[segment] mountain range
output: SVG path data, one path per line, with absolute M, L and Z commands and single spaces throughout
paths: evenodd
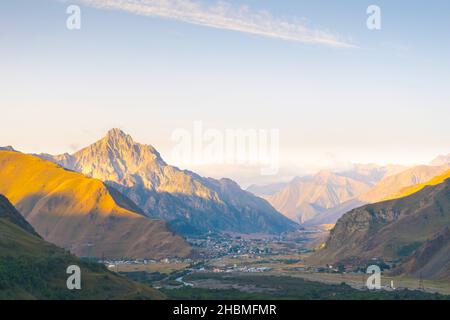
M 444 165 L 450 163 L 450 154 L 446 154 L 448 155 L 441 155 L 432 160 L 430 163 L 431 166 L 439 166 Z
M 148 218 L 128 199 L 116 190 L 106 185 L 100 180 L 89 178 L 79 173 L 65 169 L 53 163 L 34 156 L 10 151 L 0 151 L 0 193 L 6 196 L 23 215 L 24 217 L 45 240 L 67 249 L 79 256 L 89 256 L 115 258 L 163 258 L 171 256 L 188 256 L 192 250 L 185 240 L 168 229 L 164 221 Z
M 322 171 L 315 175 L 296 178 L 292 181 L 286 187 L 274 194 L 265 197 L 275 208 L 289 218 L 302 224 L 324 212 L 354 198 L 363 193 L 368 191 L 371 187 L 366 183 L 327 171 Z
M 278 183 L 274 183 L 266 185 L 258 185 L 254 184 L 249 186 L 246 190 L 247 191 L 252 193 L 258 196 L 263 196 L 261 197 L 273 195 L 290 184 L 288 183 L 290 182 L 280 182 Z
M 446 172 L 450 168 L 450 164 L 446 164 L 439 166 L 433 166 L 421 165 L 410 168 L 394 175 L 389 176 L 383 179 L 378 183 L 368 192 L 359 197 L 360 200 L 367 203 L 374 203 L 388 199 L 392 197 L 403 189 L 426 182 L 434 177 Z
M 172 229 L 183 234 L 204 234 L 210 232 L 267 233 L 278 233 L 295 230 L 298 225 L 279 213 L 266 201 L 242 189 L 233 180 L 205 178 L 186 170 L 181 170 L 166 163 L 156 149 L 151 146 L 138 143 L 133 140 L 131 136 L 118 129 L 111 129 L 104 138 L 85 148 L 73 154 L 66 154 L 53 156 L 48 154 L 40 154 L 41 158 L 52 161 L 66 168 L 103 181 L 108 185 L 118 190 L 130 199 L 149 217 L 162 219 L 168 222 Z
M 134 282 L 108 271 L 104 266 L 83 261 L 70 254 L 64 250 L 43 240 L 33 228 L 4 196 L 0 195 L 0 299 L 80 299 L 161 299 L 165 297 L 156 290 Z M 67 275 L 66 270 L 69 265 L 76 265 L 80 267 L 82 276 L 82 289 L 70 291 L 66 286 Z
M 329 263 L 362 262 L 377 258 L 402 262 L 395 272 L 409 274 L 423 273 L 426 277 L 439 279 L 448 275 L 448 255 L 450 166 L 443 155 L 432 161 L 434 165 L 409 167 L 399 166 L 355 165 L 349 170 L 337 172 L 324 170 L 314 175 L 294 178 L 291 182 L 249 188 L 261 197 L 241 189 L 233 180 L 207 178 L 187 170 L 182 170 L 166 163 L 155 147 L 135 142 L 131 136 L 118 129 L 112 129 L 102 139 L 72 154 L 53 155 L 47 154 L 29 155 L 18 152 L 11 147 L 0 148 L 0 194 L 4 194 L 23 215 L 3 215 L 3 220 L 12 223 L 30 234 L 62 247 L 79 256 L 118 258 L 141 258 L 188 257 L 192 252 L 191 246 L 179 235 L 203 235 L 212 232 L 253 233 L 268 233 L 277 234 L 298 230 L 301 224 L 306 226 L 336 223 L 324 248 L 311 256 L 313 263 Z
M 339 172 L 321 171 L 315 175 L 295 178 L 289 183 L 276 191 L 275 184 L 267 187 L 261 186 L 252 186 L 251 190 L 257 193 L 261 190 L 266 193 L 258 194 L 267 200 L 279 211 L 289 218 L 305 226 L 314 226 L 326 224 L 334 224 L 345 213 L 364 204 L 374 203 L 392 198 L 403 189 L 423 183 L 436 176 L 450 169 L 450 163 L 437 166 L 422 165 L 409 168 L 404 166 L 397 165 L 379 166 L 371 164 L 356 164 L 349 170 Z M 268 190 L 273 191 L 268 194 Z
M 329 264 L 369 261 L 375 259 L 382 259 L 386 261 L 393 261 L 400 260 L 403 264 L 394 271 L 417 275 L 422 272 L 423 277 L 441 279 L 448 278 L 450 274 L 450 241 L 448 228 L 450 227 L 450 170 L 443 174 L 417 186 L 404 190 L 404 195 L 400 194 L 394 199 L 360 207 L 345 214 L 331 231 L 325 246 L 311 257 L 310 263 Z

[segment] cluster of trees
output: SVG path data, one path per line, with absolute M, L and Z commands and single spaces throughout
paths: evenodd
M 50 259 L 37 257 L 21 256 L 14 257 L 2 256 L 0 259 L 0 299 L 19 298 L 56 299 L 65 299 L 70 298 L 71 293 L 66 286 L 66 274 L 67 260 L 63 257 L 57 257 Z

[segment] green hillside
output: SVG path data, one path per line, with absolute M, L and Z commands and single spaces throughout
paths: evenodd
M 151 288 L 134 282 L 108 271 L 103 265 L 85 262 L 77 258 L 65 251 L 45 241 L 37 235 L 5 197 L 0 196 L 0 299 L 158 299 L 165 298 L 162 294 Z M 81 290 L 69 291 L 66 286 L 67 275 L 66 270 L 69 265 L 76 265 L 80 267 L 82 273 Z

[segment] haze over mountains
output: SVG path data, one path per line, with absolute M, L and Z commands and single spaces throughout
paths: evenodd
M 278 210 L 294 221 L 303 223 L 313 218 L 317 215 L 342 203 L 348 201 L 369 190 L 370 186 L 366 183 L 333 173 L 329 171 L 322 171 L 313 176 L 295 178 L 289 185 L 273 195 L 265 198 Z
M 296 224 L 279 213 L 266 201 L 240 188 L 234 181 L 227 179 L 218 180 L 210 178 L 204 178 L 192 172 L 176 168 L 165 163 L 160 154 L 151 146 L 137 143 L 128 135 L 118 129 L 112 129 L 107 133 L 106 137 L 87 147 L 71 155 L 67 154 L 54 156 L 46 154 L 40 155 L 41 157 L 88 176 L 99 179 L 116 188 L 128 197 L 149 216 L 163 219 L 169 222 L 173 229 L 184 234 L 203 234 L 209 232 L 272 233 L 277 233 L 296 230 Z
M 413 167 L 394 175 L 389 176 L 382 180 L 373 188 L 368 192 L 359 197 L 361 200 L 367 203 L 372 203 L 384 200 L 389 198 L 404 188 L 426 182 L 434 177 L 443 173 L 450 168 L 450 164 L 446 164 L 441 166 L 430 166 L 422 165 Z
M 449 235 L 450 219 L 450 170 L 415 188 L 413 192 L 407 189 L 404 198 L 400 195 L 396 199 L 368 205 L 352 210 L 341 218 L 331 232 L 324 248 L 318 252 L 312 257 L 310 262 L 323 264 L 350 263 L 368 261 L 375 258 L 387 261 L 393 261 L 399 259 L 405 263 L 395 271 L 418 275 L 428 278 L 448 279 L 450 275 L 450 239 Z
M 128 199 L 115 190 L 106 186 L 103 182 L 63 168 L 53 163 L 34 156 L 8 151 L 0 151 L 0 193 L 6 196 L 45 240 L 67 249 L 79 256 L 90 256 L 114 258 L 161 258 L 171 256 L 187 256 L 192 249 L 183 239 L 167 229 L 165 222 L 148 218 Z
M 430 165 L 435 166 L 439 166 L 444 165 L 450 163 L 450 154 L 446 154 L 448 155 L 441 155 L 437 157 L 430 162 Z
M 355 164 L 351 169 L 341 172 L 333 172 L 328 170 L 324 170 L 312 176 L 300 177 L 296 177 L 289 183 L 276 190 L 272 184 L 272 193 L 259 194 L 266 199 L 279 211 L 291 219 L 305 225 L 316 225 L 333 223 L 344 213 L 364 203 L 358 199 L 359 196 L 369 191 L 374 185 L 385 177 L 396 173 L 405 169 L 405 167 L 397 165 L 381 166 L 370 164 Z M 252 189 L 255 193 L 259 190 L 271 190 L 266 188 L 253 186 Z
M 266 185 L 258 185 L 254 184 L 249 186 L 246 190 L 256 195 L 264 197 L 265 196 L 269 196 L 274 194 L 284 188 L 290 183 L 288 182 L 280 182 L 278 183 L 274 183 Z
M 276 185 L 258 187 L 252 186 L 254 192 L 262 191 L 260 196 L 266 199 L 279 211 L 294 221 L 310 226 L 326 224 L 333 224 L 345 213 L 364 204 L 382 201 L 393 197 L 403 189 L 412 186 L 425 182 L 437 175 L 441 174 L 450 168 L 450 163 L 437 166 L 429 166 L 423 165 L 410 168 L 398 165 L 384 166 L 357 164 L 350 170 L 340 172 L 322 171 L 315 175 L 295 178 L 287 185 L 276 190 Z M 440 163 L 444 159 L 440 157 Z

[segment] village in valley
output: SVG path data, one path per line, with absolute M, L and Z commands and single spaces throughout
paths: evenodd
M 140 259 L 136 260 L 128 259 L 100 261 L 110 270 L 127 276 L 134 280 L 140 281 L 159 289 L 164 289 L 170 292 L 185 288 L 212 290 L 230 289 L 253 293 L 266 292 L 255 284 L 248 285 L 236 283 L 230 284 L 231 279 L 238 279 L 242 282 L 242 277 L 249 276 L 255 276 L 251 281 L 275 277 L 288 277 L 294 279 L 317 281 L 321 283 L 337 285 L 344 282 L 353 288 L 360 290 L 366 290 L 368 276 L 366 272 L 369 265 L 379 266 L 381 271 L 386 272 L 395 267 L 396 261 L 383 261 L 378 259 L 359 265 L 350 263 L 336 265 L 310 266 L 305 263 L 305 259 L 320 246 L 319 240 L 324 237 L 324 229 L 309 229 L 298 231 L 294 234 L 287 234 L 275 236 L 260 235 L 216 234 L 186 238 L 195 250 L 195 254 L 190 258 Z M 405 288 L 427 290 L 431 292 L 448 293 L 449 287 L 434 282 L 385 276 L 383 279 L 381 289 L 387 291 L 392 291 Z

